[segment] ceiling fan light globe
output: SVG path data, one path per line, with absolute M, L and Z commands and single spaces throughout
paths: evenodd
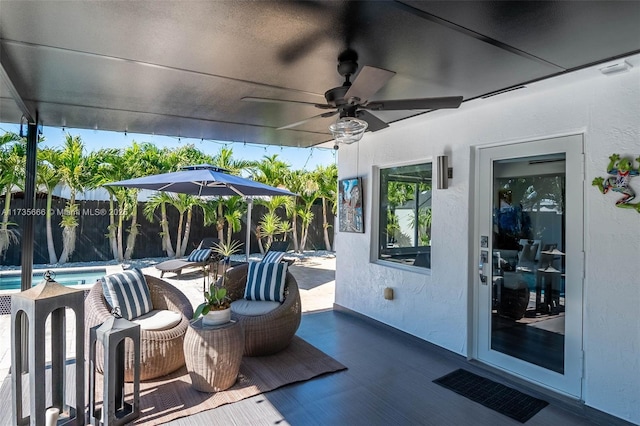
M 368 126 L 367 121 L 352 117 L 341 117 L 334 123 L 329 126 L 329 129 L 334 137 L 335 141 L 339 143 L 350 144 L 359 141 L 362 137 Z

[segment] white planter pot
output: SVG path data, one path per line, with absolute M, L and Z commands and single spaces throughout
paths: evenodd
M 203 318 L 203 325 L 208 326 L 222 325 L 230 321 L 231 317 L 231 310 L 232 309 L 228 308 L 223 310 L 212 310 L 207 313 Z

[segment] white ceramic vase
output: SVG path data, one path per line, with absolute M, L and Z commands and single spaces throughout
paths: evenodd
M 231 310 L 232 309 L 228 308 L 223 310 L 212 310 L 207 313 L 203 318 L 203 325 L 208 326 L 212 326 L 221 325 L 226 323 L 230 321 L 231 317 Z

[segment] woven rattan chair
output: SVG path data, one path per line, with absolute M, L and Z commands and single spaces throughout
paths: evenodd
M 156 277 L 144 275 L 149 288 L 154 310 L 169 310 L 182 313 L 182 319 L 175 327 L 165 330 L 141 330 L 141 380 L 148 380 L 166 375 L 185 365 L 183 349 L 184 336 L 187 330 L 189 321 L 193 316 L 193 309 L 191 303 L 182 292 L 166 282 Z M 91 289 L 85 301 L 85 353 L 89 354 L 89 331 L 91 327 L 101 324 L 112 315 L 104 298 L 101 282 L 99 280 Z M 128 338 L 125 342 L 125 381 L 133 381 L 133 354 L 130 341 Z M 101 345 L 96 345 L 96 368 L 101 374 L 103 371 L 102 361 L 103 357 Z
M 278 307 L 265 315 L 249 316 L 242 315 L 232 312 L 232 319 L 238 321 L 243 325 L 245 337 L 244 356 L 260 356 L 274 354 L 286 348 L 295 334 L 300 324 L 301 318 L 301 301 L 297 281 L 291 273 L 287 271 L 285 286 L 285 301 Z M 231 269 L 227 272 L 225 283 L 229 296 L 232 301 L 243 298 L 248 274 L 248 264 L 242 264 Z

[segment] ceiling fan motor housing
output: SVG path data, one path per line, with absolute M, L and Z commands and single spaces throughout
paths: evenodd
M 327 102 L 330 106 L 338 107 L 345 104 L 344 96 L 347 92 L 351 85 L 352 84 L 347 84 L 349 85 L 345 85 L 330 89 L 326 91 L 324 95 Z
M 357 53 L 353 50 L 347 49 L 338 56 L 338 61 L 337 70 L 340 75 L 348 77 L 352 75 L 357 71 L 358 67 L 358 62 L 357 64 L 358 57 Z

